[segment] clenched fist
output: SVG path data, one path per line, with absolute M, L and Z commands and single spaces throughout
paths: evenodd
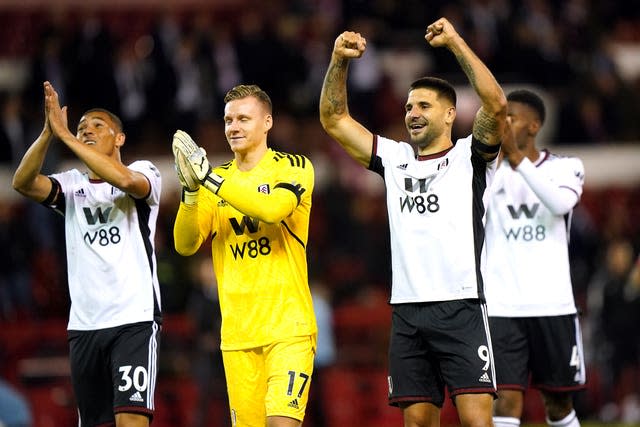
M 346 31 L 339 35 L 334 44 L 334 54 L 344 58 L 360 58 L 366 49 L 366 39 L 359 33 L 348 31 Z

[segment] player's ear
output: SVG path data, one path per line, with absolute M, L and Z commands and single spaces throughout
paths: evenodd
M 126 139 L 126 135 L 122 132 L 118 132 L 116 135 L 115 140 L 115 146 L 119 148 L 120 147 L 124 145 Z
M 530 134 L 535 136 L 540 131 L 541 125 L 540 121 L 538 120 L 532 120 L 529 124 L 528 129 Z
M 267 132 L 272 128 L 273 124 L 273 119 L 272 115 L 269 114 L 265 116 L 265 129 Z
M 456 108 L 454 107 L 449 107 L 446 112 L 445 115 L 445 119 L 446 123 L 451 124 L 454 122 L 456 115 Z

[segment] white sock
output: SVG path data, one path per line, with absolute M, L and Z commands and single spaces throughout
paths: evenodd
M 513 417 L 494 416 L 493 419 L 494 427 L 519 427 L 521 422 L 520 423 L 520 419 Z
M 546 416 L 546 421 L 549 426 L 554 427 L 580 427 L 580 423 L 576 414 L 575 410 L 572 410 L 566 417 L 561 420 L 556 421 L 552 421 Z

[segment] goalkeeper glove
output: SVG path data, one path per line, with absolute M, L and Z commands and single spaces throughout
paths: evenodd
M 194 177 L 197 181 L 215 194 L 217 193 L 224 180 L 213 171 L 206 156 L 206 151 L 195 143 L 188 133 L 179 130 L 174 134 L 172 146 L 176 159 L 181 161 L 181 156 L 186 160 L 186 164 L 180 166 L 185 182 L 190 183 L 190 177 Z
M 182 202 L 188 205 L 192 205 L 197 203 L 198 188 L 200 187 L 200 182 L 193 176 L 187 161 L 181 151 L 177 150 L 175 152 L 175 167 L 178 178 L 182 186 Z
M 177 150 L 174 152 L 175 162 L 175 169 L 179 180 L 183 188 L 189 191 L 193 192 L 198 190 L 200 183 L 198 179 L 192 173 L 192 171 L 184 155 L 181 151 Z
M 198 146 L 193 140 L 188 133 L 181 130 L 177 130 L 174 134 L 172 144 L 172 148 L 174 156 L 178 150 L 183 153 L 186 159 L 191 154 L 198 150 Z
M 203 148 L 199 147 L 197 151 L 193 152 L 187 159 L 192 173 L 204 187 L 216 194 L 225 179 L 214 173 L 206 156 L 206 152 Z

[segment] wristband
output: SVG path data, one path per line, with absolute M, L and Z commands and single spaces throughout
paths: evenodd
M 202 183 L 203 186 L 211 191 L 215 194 L 217 194 L 221 185 L 224 183 L 224 179 L 212 171 L 210 170 L 203 180 Z
M 197 204 L 198 196 L 198 190 L 192 191 L 184 187 L 182 187 L 181 201 L 187 205 L 193 205 Z

